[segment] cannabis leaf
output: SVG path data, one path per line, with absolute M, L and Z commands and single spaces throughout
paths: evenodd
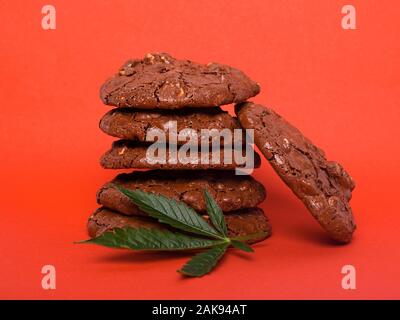
M 234 247 L 246 252 L 254 252 L 254 251 L 249 245 L 244 242 L 235 239 L 231 239 L 231 243 Z
M 166 228 L 161 225 L 157 228 L 134 228 L 130 227 L 116 228 L 111 231 L 106 232 L 95 238 L 84 241 L 81 243 L 92 243 L 115 248 L 121 248 L 137 250 L 153 250 L 164 251 L 202 249 L 207 249 L 195 255 L 178 271 L 187 276 L 199 277 L 209 273 L 215 266 L 225 253 L 230 245 L 246 252 L 253 252 L 252 248 L 243 241 L 259 239 L 266 233 L 258 233 L 232 238 L 228 238 L 228 229 L 221 209 L 208 191 L 204 189 L 204 199 L 206 203 L 207 212 L 210 218 L 211 224 L 195 211 L 184 203 L 163 196 L 145 192 L 138 189 L 133 191 L 119 186 L 115 187 L 128 197 L 143 211 L 160 222 L 174 228 Z
M 206 204 L 207 212 L 209 216 L 212 223 L 219 232 L 225 236 L 223 237 L 227 237 L 227 229 L 224 217 L 221 209 L 212 197 L 207 190 L 204 190 L 204 196 Z
M 187 276 L 199 277 L 204 275 L 210 272 L 215 266 L 222 257 L 226 251 L 230 243 L 221 244 L 214 247 L 203 252 L 197 254 L 192 258 L 178 271 Z
M 144 192 L 138 189 L 134 191 L 132 191 L 122 187 L 117 187 L 121 192 L 127 196 L 142 210 L 147 213 L 152 217 L 158 219 L 159 222 L 171 225 L 171 226 L 181 230 L 205 236 L 207 236 L 219 239 L 224 239 L 224 237 L 219 233 L 209 224 L 195 211 L 184 203 L 159 195 Z
M 139 250 L 157 250 L 162 251 L 195 249 L 212 247 L 220 244 L 224 244 L 225 241 L 201 238 L 189 236 L 184 234 L 170 231 L 166 229 L 154 229 L 125 227 L 123 228 L 117 228 L 110 232 L 105 232 L 100 236 L 83 242 L 93 243 L 109 247 Z

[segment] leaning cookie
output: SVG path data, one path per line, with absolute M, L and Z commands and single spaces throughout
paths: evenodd
M 232 130 L 241 128 L 237 120 L 219 107 L 212 108 L 184 108 L 180 110 L 145 110 L 129 108 L 116 108 L 106 113 L 101 120 L 99 126 L 102 131 L 107 134 L 121 139 L 142 141 L 146 141 L 146 137 L 148 133 L 155 129 L 159 130 L 165 134 L 166 141 L 169 141 L 169 133 L 174 130 L 178 133 L 187 131 L 191 139 L 196 137 L 195 141 L 198 143 L 209 137 L 207 135 L 211 130 L 221 132 L 224 130 Z M 176 138 L 176 144 L 182 144 L 186 141 L 179 141 Z
M 191 154 L 186 153 L 182 156 L 179 152 L 171 156 L 170 146 L 166 146 L 161 148 L 155 148 L 154 153 L 149 151 L 149 144 L 140 142 L 124 140 L 120 140 L 112 143 L 112 148 L 103 155 L 100 160 L 101 166 L 106 169 L 165 169 L 172 170 L 176 169 L 189 170 L 212 169 L 223 169 L 228 170 L 244 168 L 247 164 L 254 168 L 258 168 L 261 163 L 260 156 L 251 148 L 252 155 L 245 154 L 245 147 L 243 147 L 242 159 L 239 162 L 231 149 L 226 157 L 224 148 L 210 150 L 208 153 L 202 152 L 199 146 L 198 151 Z M 178 149 L 183 146 L 177 146 L 177 151 Z
M 105 104 L 120 107 L 128 107 L 152 109 L 156 108 L 173 109 L 185 107 L 202 107 L 217 106 L 244 101 L 248 98 L 254 96 L 259 93 L 260 89 L 258 84 L 250 79 L 242 72 L 236 69 L 222 64 L 212 63 L 204 65 L 186 60 L 178 60 L 165 53 L 149 53 L 142 59 L 130 60 L 123 65 L 115 76 L 105 82 L 100 91 L 100 97 Z
M 135 171 L 128 174 L 124 173 L 119 175 L 111 181 L 103 186 L 97 193 L 97 202 L 104 206 L 127 215 L 139 215 L 143 214 L 133 202 L 126 196 L 119 191 L 115 186 L 121 186 L 128 189 L 133 190 L 139 189 L 143 191 L 165 196 L 185 203 L 197 211 L 197 212 L 206 213 L 206 205 L 204 199 L 204 190 L 208 190 L 224 213 L 240 209 L 255 207 L 261 203 L 266 197 L 266 193 L 263 185 L 250 176 L 246 175 L 235 175 L 235 171 L 223 171 L 211 170 L 197 171 L 195 175 L 190 171 L 185 171 L 177 170 L 173 171 L 155 170 L 148 171 Z
M 228 237 L 249 237 L 252 239 L 245 242 L 252 243 L 261 241 L 267 238 L 271 235 L 271 227 L 267 218 L 264 214 L 263 210 L 259 208 L 248 209 L 240 210 L 225 217 L 228 233 Z M 137 228 L 152 228 L 163 229 L 165 227 L 157 222 L 153 219 L 147 217 L 131 216 L 125 216 L 119 213 L 103 207 L 101 207 L 95 211 L 93 215 L 89 217 L 87 227 L 89 236 L 93 238 L 97 237 L 105 232 L 113 230 L 115 228 L 122 228 L 126 227 Z
M 282 179 L 305 205 L 311 213 L 332 238 L 340 242 L 350 242 L 354 231 L 356 227 L 349 202 L 355 185 L 354 181 L 339 163 L 327 160 L 323 151 L 318 148 L 297 129 L 272 110 L 263 106 L 249 102 L 236 106 L 236 111 L 240 124 L 246 129 L 254 129 L 254 137 L 255 143 Z

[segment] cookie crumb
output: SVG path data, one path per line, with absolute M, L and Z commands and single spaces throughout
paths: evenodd
M 118 152 L 118 155 L 123 155 L 127 149 L 125 146 Z

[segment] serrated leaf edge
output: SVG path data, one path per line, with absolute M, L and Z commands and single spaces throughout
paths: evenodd
M 204 188 L 204 195 L 203 193 L 204 199 L 206 204 L 207 212 L 214 227 L 225 237 L 227 237 L 227 228 L 224 216 L 221 209 L 206 188 L 205 190 Z
M 161 230 L 154 228 L 147 228 L 141 227 L 139 228 L 125 227 L 123 228 L 115 228 L 112 230 L 108 231 L 97 237 L 80 242 L 80 243 L 95 244 L 113 248 L 122 248 L 141 251 L 177 251 L 201 249 L 205 249 L 228 243 L 224 240 L 211 239 L 195 237 L 178 232 L 174 232 L 167 230 Z M 147 232 L 155 231 L 155 238 L 148 240 L 151 241 L 158 240 L 162 245 L 162 237 L 169 236 L 178 238 L 174 239 L 163 238 L 172 242 L 177 240 L 188 241 L 186 246 L 179 247 L 179 246 L 168 248 L 153 248 L 149 247 L 145 248 L 135 248 L 136 244 L 132 240 L 135 235 L 143 238 L 135 240 L 136 242 L 143 241 L 149 233 Z M 115 237 L 108 243 L 106 242 L 102 242 L 102 238 L 110 237 L 111 236 Z M 189 245 L 190 241 L 198 241 L 201 245 Z M 117 243 L 119 238 L 121 243 Z M 128 245 L 130 241 L 132 245 Z M 158 235 L 161 238 L 157 239 Z
M 189 232 L 222 240 L 226 238 L 221 234 L 194 210 L 183 202 L 179 202 L 161 195 L 156 195 L 152 193 L 144 192 L 138 189 L 133 191 L 117 185 L 115 186 L 118 190 L 131 199 L 138 207 L 157 220 L 162 223 L 167 224 L 173 227 L 184 231 Z M 154 200 L 157 200 L 159 205 L 163 207 L 167 213 L 169 208 L 165 208 L 164 203 L 160 202 L 159 198 L 167 202 L 172 202 L 177 208 L 183 217 L 185 215 L 182 210 L 183 208 L 191 214 L 188 217 L 193 225 L 189 225 L 183 221 L 173 212 L 176 219 L 164 213 L 153 207 L 151 207 L 142 200 L 143 196 L 147 196 L 150 201 L 155 207 Z M 206 229 L 202 229 L 195 225 L 196 222 Z M 196 217 L 196 221 L 192 220 Z
M 182 268 L 177 271 L 185 276 L 194 277 L 199 277 L 203 276 L 211 271 L 219 262 L 226 252 L 231 242 L 227 242 L 227 243 L 216 246 L 195 255 L 188 261 L 186 263 Z M 210 260 L 205 260 L 206 268 L 202 271 L 194 272 L 187 269 L 193 267 L 192 263 L 197 263 L 197 260 L 202 259 L 208 255 L 213 252 L 217 252 L 210 262 Z

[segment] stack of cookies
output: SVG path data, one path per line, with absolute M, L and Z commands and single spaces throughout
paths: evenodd
M 165 53 L 146 54 L 144 59 L 127 61 L 121 68 L 116 75 L 105 82 L 101 89 L 101 98 L 104 104 L 116 107 L 105 114 L 100 122 L 100 127 L 103 132 L 119 139 L 112 146 L 101 158 L 101 165 L 107 169 L 147 169 L 117 175 L 114 179 L 101 187 L 97 194 L 97 200 L 101 207 L 89 218 L 88 229 L 92 238 L 114 228 L 128 226 L 161 227 L 156 221 L 150 218 L 114 186 L 119 185 L 132 190 L 138 189 L 182 201 L 202 214 L 206 215 L 206 205 L 203 196 L 204 190 L 208 190 L 224 213 L 228 229 L 229 236 L 261 235 L 257 238 L 253 237 L 253 241 L 261 241 L 270 235 L 271 229 L 268 220 L 261 209 L 257 207 L 265 198 L 266 194 L 263 186 L 249 175 L 237 175 L 237 170 L 246 164 L 242 161 L 237 161 L 236 156 L 226 160 L 225 143 L 217 150 L 207 153 L 208 161 L 198 161 L 204 158 L 204 150 L 199 147 L 196 161 L 170 161 L 174 150 L 181 148 L 190 140 L 200 146 L 206 141 L 209 146 L 213 137 L 203 135 L 208 130 L 227 130 L 233 133 L 235 129 L 241 129 L 238 120 L 221 109 L 221 105 L 243 102 L 259 93 L 259 86 L 242 72 L 229 66 L 213 63 L 202 65 L 186 60 L 178 60 Z M 153 161 L 148 152 L 154 141 L 149 141 L 149 136 L 155 133 L 164 143 L 165 152 L 158 150 L 158 154 L 165 154 L 166 161 Z M 251 155 L 241 153 L 242 159 L 251 156 L 255 167 L 259 167 L 261 162 L 258 154 L 251 150 Z M 182 140 L 171 134 L 172 128 L 178 134 L 187 130 L 191 133 Z M 214 152 L 219 153 L 219 161 L 213 161 Z
M 203 129 L 233 132 L 241 128 L 253 131 L 255 144 L 279 176 L 301 201 L 332 239 L 342 243 L 349 243 L 356 227 L 350 203 L 355 184 L 352 178 L 339 163 L 327 159 L 323 150 L 317 147 L 295 127 L 270 108 L 245 101 L 259 93 L 259 86 L 242 72 L 229 66 L 213 63 L 205 65 L 175 59 L 167 54 L 148 54 L 144 59 L 127 61 L 115 76 L 108 80 L 101 88 L 101 97 L 104 103 L 116 107 L 104 115 L 100 122 L 100 128 L 107 134 L 119 138 L 101 158 L 101 166 L 110 169 L 148 169 L 119 175 L 100 189 L 97 195 L 98 203 L 102 206 L 89 219 L 88 227 L 90 236 L 95 237 L 113 228 L 128 226 L 136 227 L 141 226 L 162 227 L 151 219 L 114 186 L 119 185 L 132 190 L 139 189 L 182 201 L 202 214 L 207 214 L 203 193 L 207 189 L 225 214 L 229 236 L 249 236 L 255 241 L 261 241 L 270 235 L 271 230 L 268 220 L 261 209 L 256 207 L 265 199 L 265 188 L 249 175 L 237 175 L 237 169 L 248 163 L 235 158 L 226 160 L 226 144 L 207 153 L 207 149 L 196 149 L 197 161 L 178 161 L 173 151 L 186 142 L 169 134 L 172 128 L 177 133 L 189 130 L 188 140 L 202 146 L 214 138 L 203 135 Z M 165 162 L 155 161 L 149 155 L 150 143 L 147 138 L 155 132 L 164 143 L 164 150 L 157 150 L 166 157 Z M 246 146 L 246 153 L 237 158 L 242 160 L 251 156 L 255 167 L 260 167 L 260 156 Z M 237 118 L 232 117 L 219 106 L 236 102 L 235 110 Z M 219 161 L 213 161 L 214 152 L 219 155 Z M 235 144 L 232 151 L 236 151 L 239 145 Z M 258 238 L 250 235 L 259 234 Z

